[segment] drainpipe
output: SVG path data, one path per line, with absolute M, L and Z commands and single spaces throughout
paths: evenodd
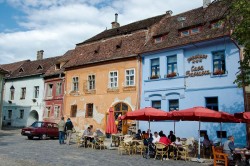
M 243 76 L 242 83 L 243 89 L 244 105 L 244 112 L 247 112 L 248 110 L 248 102 L 246 96 L 245 83 L 244 85 L 245 81 L 244 77 Z M 244 57 L 243 56 L 243 51 L 244 47 L 239 46 L 238 44 L 234 39 L 230 38 L 231 40 L 236 46 L 239 50 L 239 57 L 241 61 Z M 246 133 L 247 133 L 246 137 L 248 144 L 249 147 L 250 145 L 250 124 L 246 124 Z
M 137 71 L 138 75 L 138 83 L 137 85 L 138 89 L 137 98 L 137 102 L 136 106 L 137 105 L 136 109 L 139 109 L 140 108 L 141 92 L 141 84 L 142 80 L 141 82 L 142 76 L 142 72 L 140 71 L 142 71 L 141 67 L 142 67 L 141 63 L 142 63 L 141 61 L 142 59 L 140 55 L 138 53 L 137 59 L 138 73 Z M 136 131 L 138 131 L 139 127 L 139 121 L 137 121 L 136 124 Z
M 2 128 L 2 122 L 3 108 L 3 100 L 4 94 L 3 96 L 4 92 L 4 87 L 5 81 L 3 77 L 2 79 L 2 83 L 1 86 L 3 87 L 0 87 L 1 89 L 1 96 L 0 100 L 1 98 L 0 103 L 0 131 Z

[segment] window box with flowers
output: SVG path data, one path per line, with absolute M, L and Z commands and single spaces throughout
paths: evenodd
M 177 76 L 177 73 L 175 72 L 173 72 L 168 74 L 167 73 L 166 77 L 169 78 Z
M 215 71 L 214 71 L 213 75 L 221 75 L 225 74 L 225 71 L 223 70 L 217 70 Z
M 152 79 L 159 79 L 159 75 L 153 75 L 149 78 Z

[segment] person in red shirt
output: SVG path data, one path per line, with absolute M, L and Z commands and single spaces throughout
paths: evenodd
M 165 134 L 160 133 L 159 136 L 160 134 L 160 138 L 159 142 L 165 144 L 167 146 L 171 144 L 171 143 L 170 139 L 167 138 Z

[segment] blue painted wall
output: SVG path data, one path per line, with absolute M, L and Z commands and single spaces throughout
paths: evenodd
M 152 105 L 152 101 L 157 100 L 161 100 L 161 109 L 169 112 L 169 99 L 179 99 L 179 109 L 184 109 L 196 106 L 206 106 L 205 99 L 207 97 L 218 97 L 219 110 L 230 113 L 240 112 L 244 111 L 244 106 L 243 89 L 239 88 L 233 83 L 236 77 L 235 75 L 238 71 L 239 51 L 238 49 L 231 40 L 226 38 L 203 42 L 172 49 L 161 50 L 161 51 L 150 53 L 146 53 L 142 55 L 142 83 L 141 108 Z M 222 130 L 227 131 L 227 136 L 231 135 L 235 135 L 235 143 L 243 145 L 246 144 L 246 124 L 227 124 L 222 124 Z M 176 135 L 180 137 L 193 137 L 198 138 L 198 122 L 182 122 L 175 122 L 176 130 Z M 224 75 L 217 76 L 213 75 L 213 60 L 212 51 L 225 50 L 225 55 L 226 71 Z M 163 76 L 167 74 L 167 57 L 172 55 L 177 55 L 177 77 L 171 78 L 166 78 Z M 220 123 L 201 123 L 201 130 L 206 130 L 211 140 L 215 141 L 215 142 L 219 140 L 215 132 L 220 130 Z M 174 130 L 174 122 L 153 122 L 151 125 L 151 132 L 163 130 L 167 135 L 170 130 Z M 160 58 L 160 78 L 158 79 L 150 80 L 151 68 L 150 63 L 153 58 Z M 212 74 L 193 77 L 185 77 L 187 71 L 191 70 L 192 66 L 203 66 L 203 70 L 209 70 Z M 208 57 L 197 63 L 188 62 L 188 58 L 198 54 L 202 55 L 206 55 Z M 146 131 L 148 127 L 148 122 L 139 122 L 139 128 Z

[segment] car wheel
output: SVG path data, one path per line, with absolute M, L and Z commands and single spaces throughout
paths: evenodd
M 33 136 L 28 136 L 28 139 L 31 140 L 33 139 Z
M 42 134 L 40 137 L 40 139 L 45 140 L 47 138 L 46 134 Z

